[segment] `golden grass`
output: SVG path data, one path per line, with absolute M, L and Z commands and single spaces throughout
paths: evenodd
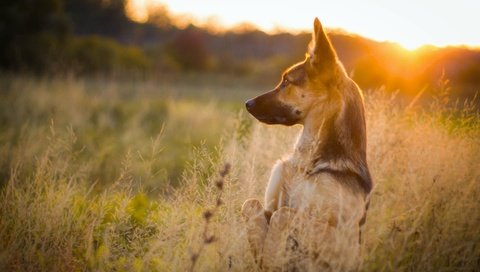
M 191 256 L 199 250 L 203 242 L 204 211 L 215 206 L 217 196 L 215 182 L 224 162 L 231 163 L 231 171 L 224 181 L 223 202 L 210 221 L 209 229 L 217 239 L 202 250 L 195 265 L 195 271 L 255 271 L 256 267 L 250 255 L 240 214 L 241 203 L 248 198 L 255 197 L 261 200 L 270 169 L 277 159 L 289 152 L 300 127 L 289 128 L 257 124 L 243 113 L 235 114 L 235 107 L 223 107 L 224 102 L 199 102 L 184 95 L 177 99 L 175 87 L 159 86 L 160 90 L 171 88 L 168 92 L 159 94 L 150 90 L 150 83 L 123 86 L 114 82 L 91 82 L 76 80 L 35 80 L 28 78 L 3 77 L 0 82 L 4 91 L 1 95 L 0 130 L 0 270 L 69 271 L 75 270 L 186 271 L 191 265 Z M 480 136 L 479 117 L 467 109 L 461 112 L 446 109 L 441 103 L 435 103 L 427 110 L 413 109 L 405 110 L 387 97 L 369 92 L 367 96 L 368 142 L 369 163 L 375 184 L 362 243 L 365 271 L 474 271 L 480 267 Z

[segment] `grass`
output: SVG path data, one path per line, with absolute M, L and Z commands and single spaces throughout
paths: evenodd
M 192 256 L 198 254 L 194 267 L 196 271 L 255 271 L 254 259 L 250 255 L 239 211 L 244 200 L 251 197 L 262 198 L 269 171 L 275 160 L 288 153 L 300 128 L 265 126 L 252 121 L 241 109 L 243 99 L 255 95 L 250 86 L 194 82 L 192 78 L 184 82 L 164 81 L 156 82 L 61 79 L 37 79 L 26 77 L 2 76 L 0 80 L 0 195 L 0 271 L 61 271 L 84 270 L 109 271 L 186 271 L 192 266 Z M 428 109 L 403 108 L 387 95 L 367 93 L 368 159 L 375 184 L 363 239 L 364 271 L 474 271 L 480 268 L 480 167 L 480 117 L 467 106 L 461 111 L 449 109 L 441 100 L 434 101 Z M 230 174 L 224 177 L 222 191 L 223 204 L 217 207 L 218 189 L 215 183 L 225 161 L 231 165 Z M 204 246 L 204 211 L 216 210 L 209 222 L 208 229 L 216 241 Z

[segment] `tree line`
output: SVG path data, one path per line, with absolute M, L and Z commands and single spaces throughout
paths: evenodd
M 126 14 L 127 0 L 3 0 L 0 6 L 0 67 L 1 71 L 44 74 L 72 73 L 77 75 L 143 74 L 196 72 L 225 73 L 235 75 L 252 75 L 270 80 L 290 64 L 303 58 L 310 37 L 309 33 L 296 34 L 282 33 L 272 35 L 259 31 L 253 27 L 217 32 L 191 25 L 182 28 L 175 25 L 175 20 L 166 7 L 157 8 L 146 23 L 133 22 Z M 411 53 L 392 43 L 373 41 L 362 37 L 331 31 L 330 36 L 346 69 L 363 88 L 376 88 L 382 85 L 392 90 L 399 89 L 413 94 L 425 87 L 433 87 L 440 77 L 446 78 L 461 91 L 460 96 L 471 96 L 480 87 L 480 51 L 468 48 L 447 48 L 425 47 Z

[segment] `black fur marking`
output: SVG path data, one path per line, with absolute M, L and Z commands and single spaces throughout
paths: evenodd
M 355 162 L 359 166 L 357 174 L 360 176 L 361 187 L 364 188 L 367 194 L 372 190 L 372 182 L 367 163 L 366 152 L 366 129 L 363 104 L 348 100 L 347 100 L 342 113 L 338 121 L 344 124 L 339 127 L 344 128 L 344 131 L 341 131 L 343 137 L 350 139 L 351 146 L 346 145 L 349 149 L 359 155 Z M 359 96 L 358 99 L 362 99 Z
M 363 181 L 363 177 L 361 176 L 357 173 L 353 171 L 347 169 L 345 170 L 339 170 L 327 167 L 326 168 L 322 168 L 312 172 L 312 171 L 307 172 L 307 175 L 311 176 L 319 174 L 326 173 L 336 177 L 340 180 L 348 180 L 348 178 L 352 178 L 357 181 L 356 184 L 359 185 L 362 190 L 367 194 L 370 192 L 371 188 Z M 353 184 L 349 184 L 347 185 L 352 185 L 356 186 Z
M 313 165 L 315 165 L 320 161 L 324 162 L 333 161 L 339 159 L 343 159 L 347 157 L 346 151 L 343 143 L 340 142 L 341 135 L 339 133 L 336 129 L 334 123 L 336 118 L 335 116 L 325 121 L 322 129 L 327 132 L 325 139 L 323 139 L 321 144 L 316 152 L 316 157 L 313 161 Z
M 368 199 L 367 200 L 365 207 L 365 211 L 362 217 L 359 222 L 359 244 L 361 244 L 362 238 L 361 240 L 362 235 L 362 231 L 361 227 L 366 223 L 367 212 L 369 208 L 369 205 L 370 203 Z
M 316 157 L 312 162 L 314 166 L 319 162 L 351 161 L 353 165 L 357 165 L 357 169 L 322 169 L 318 171 L 329 172 L 336 175 L 345 175 L 346 171 L 350 175 L 354 175 L 360 187 L 364 190 L 365 194 L 371 193 L 372 185 L 371 178 L 366 160 L 366 146 L 365 123 L 363 111 L 359 104 L 352 101 L 346 101 L 343 112 L 338 113 L 326 121 L 322 128 L 328 133 L 316 152 Z
M 366 210 L 362 217 L 360 221 L 359 220 L 359 225 L 360 227 L 364 225 L 366 222 L 366 214 L 367 216 Z
M 344 131 L 345 135 L 344 136 L 349 138 L 353 144 L 353 148 L 358 151 L 362 152 L 362 158 L 366 159 L 366 144 L 365 140 L 366 136 L 365 127 L 365 122 L 362 105 L 353 101 L 346 101 L 346 105 L 344 107 L 344 111 L 339 122 L 343 122 L 345 125 L 346 131 Z
M 278 88 L 271 91 L 247 101 L 246 105 L 248 112 L 252 114 L 255 118 L 264 123 L 269 124 L 280 124 L 290 126 L 298 123 L 300 117 L 295 112 L 293 108 L 287 105 L 280 102 L 277 98 Z

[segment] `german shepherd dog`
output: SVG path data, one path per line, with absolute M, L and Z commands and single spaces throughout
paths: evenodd
M 337 271 L 357 271 L 361 265 L 360 246 L 361 228 L 365 221 L 369 194 L 372 188 L 372 183 L 366 159 L 366 130 L 363 97 L 362 92 L 353 80 L 347 75 L 334 50 L 319 20 L 315 17 L 313 37 L 305 60 L 290 67 L 283 74 L 280 83 L 273 90 L 247 101 L 246 106 L 248 112 L 261 122 L 268 124 L 279 124 L 289 126 L 297 124 L 304 126 L 291 155 L 277 162 L 273 169 L 266 189 L 264 207 L 258 200 L 250 199 L 243 204 L 242 213 L 246 222 L 247 237 L 253 254 L 258 265 L 264 270 Z

